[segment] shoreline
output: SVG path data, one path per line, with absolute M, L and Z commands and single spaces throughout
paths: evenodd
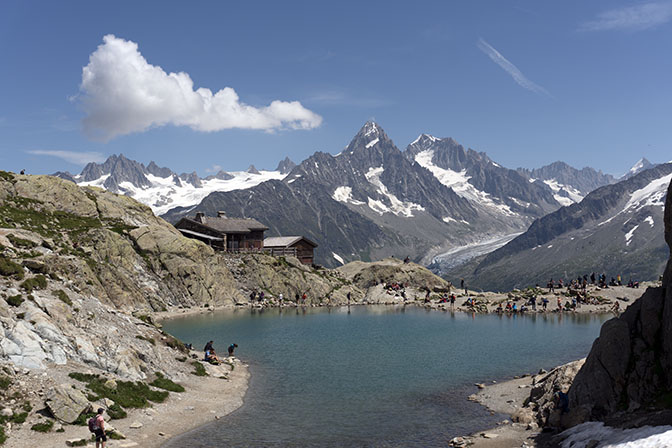
M 234 368 L 225 363 L 218 366 L 209 365 L 204 363 L 208 376 L 199 377 L 193 376 L 179 382 L 186 390 L 181 393 L 171 393 L 163 403 L 152 403 L 151 407 L 136 409 L 127 409 L 128 415 L 122 419 L 106 421 L 108 429 L 114 428 L 116 432 L 122 433 L 125 439 L 115 440 L 108 437 L 107 445 L 111 448 L 128 448 L 135 447 L 158 448 L 174 438 L 227 415 L 241 407 L 248 388 L 250 375 L 248 365 L 237 358 L 227 358 L 227 362 L 231 362 Z M 87 427 L 62 424 L 63 431 L 49 433 L 48 446 L 69 446 L 68 441 L 85 439 L 89 442 L 85 446 L 95 446 Z M 8 448 L 30 448 L 43 442 L 37 434 L 25 425 L 15 430 L 4 446 Z

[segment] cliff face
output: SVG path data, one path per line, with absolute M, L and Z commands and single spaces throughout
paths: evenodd
M 583 367 L 577 375 L 569 392 L 571 410 L 564 423 L 568 426 L 588 420 L 601 420 L 612 416 L 620 411 L 633 411 L 645 408 L 669 408 L 672 400 L 672 258 L 668 262 L 661 287 L 648 289 L 640 299 L 627 308 L 619 318 L 612 319 L 604 324 Z M 672 182 L 668 188 L 664 217 L 666 241 L 672 250 Z

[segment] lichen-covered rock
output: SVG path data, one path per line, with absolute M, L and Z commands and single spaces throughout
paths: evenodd
M 47 394 L 46 405 L 52 415 L 59 420 L 65 423 L 73 423 L 81 413 L 89 409 L 90 405 L 85 395 L 80 391 L 67 384 L 62 384 L 50 389 Z

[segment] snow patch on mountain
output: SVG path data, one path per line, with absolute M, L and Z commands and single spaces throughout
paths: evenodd
M 630 230 L 630 231 L 625 234 L 626 246 L 629 246 L 634 235 L 635 230 L 636 231 L 639 226 L 639 224 L 635 226 Z
M 363 205 L 364 202 L 356 200 L 352 197 L 352 188 L 348 186 L 341 186 L 336 189 L 332 195 L 333 199 L 339 202 L 345 203 L 349 203 L 355 205 Z
M 643 188 L 633 192 L 630 199 L 624 208 L 622 212 L 625 212 L 634 209 L 633 211 L 639 210 L 647 206 L 660 206 L 664 208 L 664 200 L 667 190 L 668 185 L 672 179 L 672 173 L 653 181 Z
M 337 254 L 333 252 L 332 253 L 333 258 L 337 260 L 337 261 L 343 265 L 345 263 L 343 258 Z
M 390 206 L 385 205 L 382 201 L 369 198 L 368 203 L 369 207 L 377 213 L 381 214 L 391 212 L 398 216 L 409 217 L 413 217 L 413 210 L 424 211 L 425 209 L 421 205 L 411 202 L 402 201 L 389 191 L 380 178 L 384 170 L 383 166 L 375 168 L 371 167 L 365 176 L 368 181 L 377 188 L 377 192 L 388 199 Z
M 448 169 L 441 168 L 433 163 L 434 150 L 424 150 L 415 155 L 415 161 L 422 166 L 427 169 L 444 185 L 450 188 L 458 195 L 473 202 L 493 208 L 504 214 L 513 216 L 517 214 L 512 211 L 508 205 L 495 202 L 488 193 L 476 189 L 473 185 L 468 182 L 470 178 L 465 169 L 459 172 Z
M 366 146 L 365 146 L 367 149 L 373 146 L 379 142 L 379 138 L 377 138 L 373 140 L 366 144 Z
M 566 206 L 570 205 L 573 203 L 580 202 L 584 197 L 579 190 L 568 185 L 561 184 L 555 179 L 551 179 L 549 180 L 544 180 L 544 182 L 554 193 L 554 197 L 561 205 Z
M 648 216 L 644 219 L 644 223 L 645 222 L 649 223 L 651 227 L 654 227 L 654 221 L 652 216 Z
M 164 214 L 174 207 L 185 207 L 200 203 L 209 194 L 216 191 L 229 191 L 250 188 L 269 180 L 283 180 L 287 174 L 283 174 L 278 171 L 261 171 L 257 174 L 253 174 L 245 171 L 229 172 L 233 177 L 227 180 L 217 179 L 201 179 L 202 187 L 197 187 L 187 182 L 181 182 L 180 186 L 176 185 L 172 175 L 164 178 L 148 174 L 144 174 L 152 185 L 148 187 L 138 187 L 130 182 L 120 182 L 119 187 L 121 192 L 151 207 L 154 213 L 158 215 Z M 93 181 L 78 183 L 80 185 L 89 185 L 102 186 L 109 175 L 105 175 Z

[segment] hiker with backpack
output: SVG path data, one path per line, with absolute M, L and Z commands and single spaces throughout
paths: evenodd
M 105 422 L 103 417 L 104 409 L 102 408 L 98 408 L 96 416 L 92 417 L 88 420 L 88 425 L 89 431 L 95 435 L 96 444 L 96 448 L 105 448 L 106 443 L 107 439 L 105 432 Z

